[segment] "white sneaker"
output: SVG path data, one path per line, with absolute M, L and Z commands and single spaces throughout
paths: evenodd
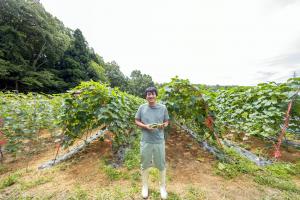
M 142 189 L 142 196 L 144 199 L 148 198 L 148 186 L 143 186 Z
M 161 186 L 160 189 L 161 198 L 164 200 L 166 200 L 168 195 L 168 192 L 167 194 L 165 186 Z

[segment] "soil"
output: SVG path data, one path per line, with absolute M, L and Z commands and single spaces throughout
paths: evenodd
M 56 153 L 57 148 L 55 143 L 49 141 L 44 144 L 44 150 L 37 153 L 29 157 L 20 157 L 13 162 L 11 158 L 6 157 L 2 165 L 5 169 L 0 176 L 0 181 L 9 174 L 17 170 L 23 170 L 23 175 L 19 182 L 3 189 L 0 193 L 0 199 L 5 199 L 22 196 L 40 197 L 52 199 L 67 199 L 71 193 L 79 187 L 89 192 L 89 198 L 94 199 L 96 190 L 113 188 L 117 187 L 130 190 L 133 184 L 131 180 L 123 179 L 115 181 L 111 181 L 107 176 L 101 166 L 101 160 L 112 158 L 111 141 L 107 138 L 103 141 L 97 141 L 93 143 L 86 149 L 71 159 L 52 168 L 43 170 L 37 170 L 38 166 L 47 161 L 54 158 Z M 224 199 L 250 200 L 261 199 L 268 199 L 281 196 L 282 192 L 278 190 L 256 184 L 251 177 L 243 175 L 233 179 L 227 179 L 220 176 L 215 173 L 214 167 L 217 163 L 216 159 L 202 148 L 184 132 L 172 129 L 166 141 L 167 177 L 168 175 L 167 189 L 170 194 L 176 194 L 180 196 L 184 196 L 190 188 L 195 188 L 202 193 L 197 199 L 209 199 L 213 200 Z M 24 183 L 22 191 L 22 182 L 29 182 L 45 176 L 49 179 L 45 183 L 24 189 Z M 150 181 L 150 192 L 158 191 L 158 181 Z M 141 199 L 139 190 L 128 199 Z M 140 189 L 141 184 L 139 179 L 136 183 Z M 121 167 L 120 171 L 127 171 L 126 167 Z M 156 199 L 150 195 L 149 199 Z M 137 168 L 135 171 L 140 172 Z
M 270 140 L 268 141 L 258 137 L 254 136 L 251 136 L 247 139 L 242 141 L 242 137 L 238 138 L 227 137 L 227 138 L 232 140 L 232 139 L 240 145 L 245 145 L 244 147 L 248 150 L 262 156 L 272 160 L 274 157 L 275 146 L 276 142 Z M 300 150 L 294 147 L 285 145 L 283 141 L 280 149 L 281 155 L 282 156 L 277 159 L 279 161 L 289 162 L 294 163 L 299 161 L 300 159 Z

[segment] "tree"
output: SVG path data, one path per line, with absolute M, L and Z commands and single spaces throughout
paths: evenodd
M 88 73 L 92 80 L 97 81 L 99 80 L 100 82 L 104 83 L 108 82 L 108 80 L 106 76 L 105 75 L 105 71 L 103 67 L 94 61 L 93 60 L 89 62 Z
M 1 67 L 0 74 L 1 78 L 0 83 L 2 87 L 24 91 L 33 90 L 47 91 L 47 86 L 56 85 L 55 74 L 49 70 L 58 61 L 68 45 L 68 30 L 64 28 L 63 24 L 46 12 L 42 5 L 34 1 L 14 0 L 0 0 L 0 7 L 0 60 Z
M 88 81 L 90 78 L 88 73 L 88 69 L 90 60 L 90 54 L 89 50 L 88 45 L 82 33 L 79 29 L 76 29 L 73 34 L 73 39 L 69 47 L 65 52 L 63 57 L 62 57 L 60 62 L 56 67 L 59 73 L 58 76 L 64 80 L 67 84 L 67 89 L 71 87 L 75 87 L 77 85 L 82 81 Z
M 113 62 L 108 63 L 104 66 L 105 70 L 105 74 L 109 81 L 112 88 L 117 87 L 118 87 L 122 90 L 125 91 L 127 87 L 128 82 L 128 78 L 120 71 L 120 67 L 118 65 L 115 61 L 111 61 Z
M 23 92 L 33 91 L 51 93 L 63 92 L 78 85 L 82 81 L 86 81 L 91 80 L 109 83 L 111 87 L 118 87 L 122 90 L 140 96 L 147 85 L 153 85 L 152 78 L 148 75 L 143 75 L 138 71 L 133 72 L 130 79 L 121 72 L 118 64 L 114 61 L 107 63 L 89 47 L 85 37 L 79 29 L 74 30 L 64 27 L 64 24 L 47 12 L 39 1 L 33 0 L 0 0 L 0 89 L 5 90 L 15 90 Z
M 147 88 L 155 85 L 153 81 L 152 82 L 152 78 L 150 75 L 142 74 L 140 70 L 135 70 L 131 72 L 130 79 L 128 83 L 127 91 L 132 94 L 140 97 L 144 97 L 144 92 L 146 89 Z

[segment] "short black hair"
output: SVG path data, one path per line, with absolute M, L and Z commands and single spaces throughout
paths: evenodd
M 155 93 L 157 97 L 158 95 L 158 93 L 156 88 L 154 87 L 149 87 L 145 90 L 145 94 L 144 94 L 146 98 L 148 92 Z

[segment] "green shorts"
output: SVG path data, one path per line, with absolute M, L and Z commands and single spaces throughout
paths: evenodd
M 143 170 L 148 169 L 148 168 L 153 166 L 157 168 L 161 171 L 165 169 L 165 142 L 159 144 L 155 144 L 143 142 L 141 142 L 140 150 L 141 152 L 141 169 Z

